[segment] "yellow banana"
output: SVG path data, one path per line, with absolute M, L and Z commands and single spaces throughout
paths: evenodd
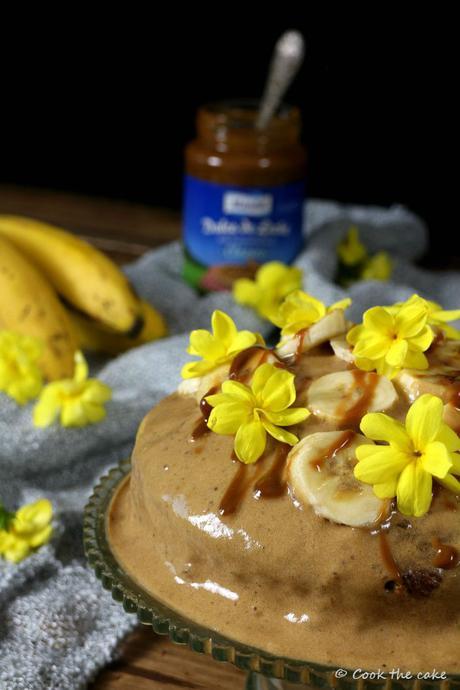
M 138 346 L 162 337 L 166 334 L 166 326 L 163 318 L 147 301 L 141 300 L 141 309 L 144 320 L 144 325 L 142 330 L 136 338 L 131 338 L 112 332 L 98 324 L 71 310 L 68 312 L 80 349 L 112 355 L 116 355 Z
M 42 341 L 44 349 L 40 365 L 45 376 L 50 380 L 72 377 L 74 368 L 74 355 L 77 345 L 68 317 L 53 288 L 39 270 L 25 258 L 21 254 L 8 240 L 0 236 L 0 327 L 25 335 L 33 336 Z
M 118 332 L 135 337 L 142 328 L 142 318 L 139 302 L 127 279 L 115 264 L 104 254 L 86 242 L 66 231 L 37 220 L 14 216 L 0 215 L 0 235 L 10 240 L 27 258 L 38 266 L 61 296 L 75 308 Z

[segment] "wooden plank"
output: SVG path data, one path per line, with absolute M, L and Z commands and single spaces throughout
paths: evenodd
M 229 664 L 218 662 L 207 656 L 193 652 L 189 648 L 173 644 L 166 638 L 155 635 L 151 629 L 147 629 L 142 626 L 131 635 L 122 646 L 121 658 L 100 673 L 95 682 L 90 686 L 91 690 L 158 690 L 168 688 L 172 690 L 186 689 L 195 690 L 234 690 L 244 687 L 245 674 Z
M 59 225 L 84 237 L 109 254 L 119 263 L 130 261 L 152 248 L 179 238 L 181 230 L 180 216 L 178 212 L 166 209 L 160 209 L 125 201 L 99 198 L 46 190 L 2 185 L 0 189 L 0 213 L 26 215 Z

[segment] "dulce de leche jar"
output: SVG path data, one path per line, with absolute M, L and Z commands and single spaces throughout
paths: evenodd
M 193 285 L 211 289 L 224 289 L 229 287 L 234 277 L 253 271 L 259 265 L 271 260 L 279 260 L 290 264 L 302 246 L 302 220 L 305 191 L 306 153 L 300 141 L 301 122 L 299 109 L 285 105 L 264 130 L 258 130 L 255 126 L 258 103 L 248 101 L 230 101 L 211 104 L 200 108 L 197 118 L 197 138 L 186 147 L 185 156 L 186 165 L 183 234 L 186 258 L 184 276 Z

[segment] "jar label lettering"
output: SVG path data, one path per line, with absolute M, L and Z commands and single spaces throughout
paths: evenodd
M 193 259 L 206 266 L 221 264 L 244 264 L 250 261 L 262 263 L 272 260 L 279 260 L 290 264 L 302 247 L 302 227 L 305 183 L 301 181 L 268 188 L 243 188 L 204 181 L 190 176 L 185 176 L 184 222 L 184 244 Z

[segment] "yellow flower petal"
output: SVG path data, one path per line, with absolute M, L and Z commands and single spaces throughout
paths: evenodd
M 252 378 L 251 387 L 256 399 L 261 399 L 264 388 L 267 382 L 273 374 L 273 366 L 268 364 L 267 362 L 262 365 L 258 366 Z
M 289 426 L 301 423 L 311 414 L 309 410 L 305 408 L 290 408 L 279 412 L 275 412 L 268 410 L 264 410 L 264 414 L 269 421 L 274 424 L 280 426 Z
M 447 474 L 443 479 L 437 479 L 438 483 L 440 484 L 450 491 L 457 495 L 460 495 L 460 481 L 455 477 L 451 474 Z
M 364 332 L 364 326 L 361 324 L 353 327 L 348 331 L 346 338 L 348 343 L 354 346 L 358 342 L 361 336 Z
M 401 472 L 410 460 L 406 454 L 386 446 L 379 446 L 361 445 L 356 450 L 356 455 L 358 462 L 354 468 L 354 476 L 362 482 L 374 485 L 388 482 L 394 480 Z
M 423 469 L 421 463 L 413 461 L 403 471 L 398 482 L 397 493 L 397 500 L 398 508 L 402 514 L 420 517 L 427 513 L 431 504 L 432 498 L 432 478 L 430 474 Z
M 23 405 L 38 396 L 43 384 L 43 380 L 38 361 L 43 349 L 41 342 L 36 339 L 9 331 L 0 331 L 0 391 L 5 393 L 19 404 Z
M 13 522 L 13 528 L 15 532 L 22 535 L 26 535 L 41 530 L 48 525 L 52 518 L 52 505 L 50 501 L 46 499 L 41 499 L 29 504 L 25 505 L 16 512 Z
M 212 409 L 207 425 L 214 432 L 223 435 L 235 434 L 241 426 L 247 422 L 250 416 L 251 412 L 250 408 L 242 405 L 238 402 L 232 402 L 228 403 L 220 404 Z
M 431 313 L 431 317 L 439 321 L 443 322 L 447 322 L 460 319 L 460 309 L 452 310 L 441 310 L 440 306 L 436 305 L 437 309 L 436 309 Z
M 342 263 L 348 266 L 355 266 L 363 261 L 367 256 L 367 252 L 366 248 L 359 238 L 358 228 L 355 226 L 351 226 L 345 237 L 337 246 L 337 253 Z
M 390 257 L 387 252 L 381 251 L 370 257 L 365 263 L 360 277 L 365 280 L 376 280 L 385 281 L 389 279 L 392 273 L 393 265 Z
M 434 338 L 434 334 L 431 328 L 425 327 L 418 335 L 411 337 L 410 342 L 411 346 L 418 349 L 422 351 L 426 351 L 430 346 Z
M 233 285 L 233 297 L 237 303 L 249 306 L 255 306 L 262 297 L 262 291 L 258 285 L 253 281 L 247 278 L 236 279 Z
M 403 424 L 389 416 L 383 413 L 368 413 L 361 420 L 360 428 L 366 437 L 375 441 L 385 441 L 388 443 L 393 443 L 405 452 L 410 452 L 412 448 L 410 439 L 406 430 Z
M 394 317 L 396 330 L 402 338 L 412 338 L 418 335 L 425 328 L 427 315 L 425 306 L 423 304 L 416 302 L 409 304 L 405 304 L 396 312 Z
M 235 452 L 240 461 L 246 464 L 251 464 L 257 461 L 263 453 L 266 445 L 266 432 L 262 423 L 258 420 L 252 420 L 241 425 L 236 433 L 234 447 Z
M 9 533 L 2 549 L 2 555 L 9 561 L 13 563 L 17 563 L 25 559 L 31 553 L 31 548 L 26 540 Z
M 83 355 L 79 350 L 75 354 L 75 361 L 74 378 L 73 380 L 77 383 L 81 383 L 87 380 L 89 371 L 87 363 Z
M 452 474 L 460 475 L 460 456 L 458 453 L 454 452 L 450 452 L 450 457 L 452 464 L 452 466 L 450 472 Z
M 184 365 L 181 371 L 182 378 L 187 379 L 198 377 L 202 376 L 216 368 L 216 365 L 212 362 L 202 360 L 195 362 L 189 362 Z
M 95 424 L 100 422 L 104 420 L 107 414 L 105 408 L 101 404 L 93 402 L 87 402 L 83 401 L 84 416 L 85 420 L 85 424 Z
M 426 445 L 423 453 L 420 458 L 421 465 L 425 471 L 438 478 L 444 478 L 450 470 L 452 466 L 450 455 L 444 444 L 438 441 L 434 441 Z
M 294 374 L 286 370 L 275 367 L 270 364 L 263 364 L 258 369 L 266 368 L 270 370 L 271 374 L 257 397 L 259 405 L 265 409 L 276 412 L 283 410 L 294 402 L 296 398 L 296 393 L 294 381 Z
M 237 335 L 237 330 L 234 321 L 226 313 L 219 310 L 215 310 L 212 315 L 211 322 L 214 338 L 218 341 L 222 342 L 228 348 Z
M 205 397 L 206 402 L 213 407 L 218 405 L 231 403 L 236 401 L 230 396 L 223 393 L 215 393 L 217 394 L 212 394 Z
M 211 361 L 219 358 L 226 352 L 223 343 L 218 342 L 212 334 L 203 329 L 198 329 L 190 332 L 190 344 L 188 350 L 189 354 L 200 356 L 210 360 Z
M 65 405 L 62 406 L 60 416 L 60 422 L 63 427 L 84 427 L 88 422 L 85 413 L 82 401 L 78 398 L 67 401 Z
M 35 549 L 43 545 L 49 541 L 53 531 L 52 525 L 47 525 L 47 526 L 33 534 L 28 540 L 29 546 Z
M 93 379 L 86 382 L 81 393 L 82 400 L 94 404 L 101 404 L 106 402 L 112 398 L 112 392 L 109 386 L 98 380 Z
M 331 312 L 335 310 L 346 310 L 352 303 L 352 302 L 351 298 L 345 298 L 343 299 L 338 301 L 334 303 L 327 308 L 327 313 Z
M 374 492 L 377 497 L 383 499 L 392 498 L 396 496 L 397 488 L 397 478 L 395 477 L 383 483 L 375 484 L 373 487 Z
M 384 307 L 377 306 L 367 310 L 363 316 L 363 322 L 364 328 L 381 333 L 386 334 L 391 333 L 394 328 L 394 322 L 392 317 Z
M 236 401 L 240 401 L 246 403 L 254 405 L 255 403 L 254 397 L 252 392 L 250 388 L 244 384 L 236 381 L 230 380 L 225 380 L 222 385 L 222 392 Z
M 397 368 L 402 368 L 404 364 L 408 350 L 408 344 L 406 340 L 398 340 L 393 343 L 390 347 L 386 355 L 386 362 L 391 366 Z
M 353 353 L 356 358 L 362 358 L 374 360 L 385 358 L 388 351 L 391 346 L 391 341 L 385 336 L 373 336 L 362 337 L 360 340 L 359 339 L 353 349 Z
M 266 431 L 274 438 L 278 441 L 293 446 L 299 441 L 298 437 L 286 430 L 271 423 L 263 418 L 262 423 Z
M 404 363 L 404 368 L 417 369 L 427 369 L 429 365 L 428 361 L 425 355 L 420 351 L 409 348 Z
M 58 417 L 60 409 L 59 387 L 58 389 L 55 384 L 49 384 L 43 391 L 38 402 L 35 406 L 33 412 L 33 422 L 36 427 L 44 428 L 54 423 Z
M 257 344 L 259 344 L 258 339 L 256 334 L 249 331 L 240 331 L 235 337 L 228 345 L 228 354 L 238 353 L 239 352 Z
M 415 450 L 422 452 L 427 444 L 435 440 L 441 428 L 443 411 L 443 404 L 441 399 L 432 395 L 426 394 L 419 397 L 411 406 L 406 417 L 406 429 L 414 444 Z

